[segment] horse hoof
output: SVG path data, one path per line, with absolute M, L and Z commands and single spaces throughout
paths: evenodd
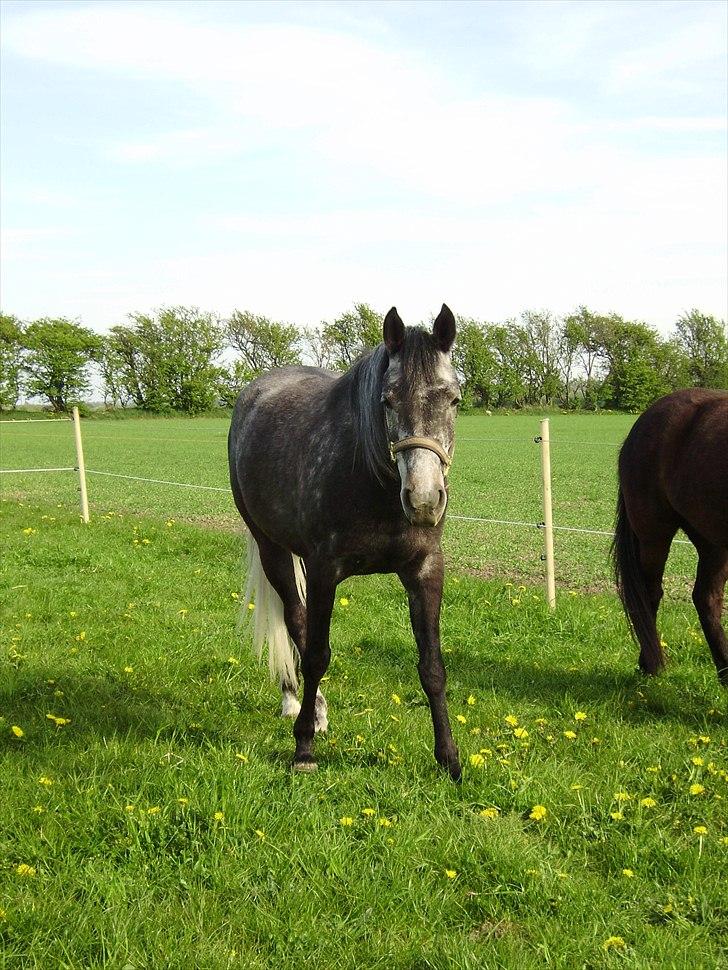
M 297 773 L 313 773 L 317 771 L 318 767 L 317 763 L 313 759 L 309 760 L 293 761 L 293 771 Z

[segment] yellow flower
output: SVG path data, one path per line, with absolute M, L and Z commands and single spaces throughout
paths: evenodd
M 243 753 L 237 752 L 236 752 L 235 756 L 237 760 L 241 761 L 242 763 L 246 764 L 250 761 L 249 760 L 248 756 Z
M 36 875 L 36 868 L 33 866 L 24 863 L 20 863 L 16 868 L 16 874 L 22 877 L 32 877 Z
M 457 871 L 450 869 L 445 869 L 444 871 L 447 878 L 452 880 L 456 878 L 457 876 Z
M 660 771 L 660 767 L 658 766 L 649 766 L 646 768 L 646 772 L 655 774 Z
M 540 821 L 544 819 L 548 813 L 546 807 L 542 805 L 534 805 L 528 817 L 533 820 Z
M 623 791 L 619 791 L 614 793 L 614 799 L 619 802 L 625 802 L 631 800 L 633 796 L 627 792 Z
M 254 611 L 255 607 L 255 604 L 251 602 L 249 602 L 247 607 L 248 611 Z
M 633 878 L 635 874 L 634 875 L 634 871 L 628 868 L 624 868 L 622 871 L 622 875 L 627 878 Z
M 563 736 L 568 739 L 572 740 L 576 738 L 577 734 L 572 730 L 567 730 L 563 732 Z
M 690 785 L 689 792 L 692 795 L 699 795 L 704 794 L 705 790 L 704 786 L 698 783 Z
M 178 611 L 178 615 L 185 616 L 189 613 L 188 609 L 184 608 L 183 608 L 179 610 Z
M 147 814 L 152 815 L 160 814 L 161 810 L 160 806 L 152 806 L 147 809 Z
M 706 826 L 702 825 L 699 825 L 694 827 L 693 831 L 695 835 L 703 836 L 708 834 L 708 830 Z
M 39 784 L 46 786 L 50 786 L 54 784 L 53 780 L 46 776 L 41 776 L 38 780 Z
M 696 756 L 691 758 L 691 763 L 695 766 L 703 766 L 704 764 L 704 760 L 701 756 Z
M 340 605 L 343 607 L 347 607 L 349 604 L 349 599 L 346 597 L 341 597 L 339 600 Z
M 189 798 L 185 797 L 179 797 L 177 800 L 178 804 L 182 805 L 183 806 L 187 806 L 189 803 Z
M 221 811 L 216 811 L 213 817 L 215 821 L 223 821 L 225 816 L 223 812 Z
M 353 825 L 353 818 L 345 816 L 341 818 L 340 817 L 339 822 L 342 826 L 349 827 Z
M 380 827 L 382 827 L 386 828 L 391 827 L 392 823 L 389 819 L 385 818 L 380 818 L 378 823 Z
M 85 640 L 86 638 L 86 632 L 84 631 L 80 631 L 78 635 L 75 637 L 76 641 L 80 642 Z
M 227 659 L 227 663 L 231 665 L 232 666 L 237 666 L 241 665 L 239 659 L 231 655 Z
M 517 727 L 519 722 L 518 723 L 518 718 L 514 715 L 507 715 L 504 719 L 506 723 L 513 727 Z
M 585 721 L 587 718 L 587 714 L 582 711 L 576 711 L 573 718 L 577 721 Z
M 610 812 L 610 816 L 613 820 L 617 821 L 622 820 L 624 816 L 622 811 L 614 811 Z
M 133 666 L 128 665 L 123 668 L 125 673 L 132 673 L 134 670 Z
M 575 791 L 581 790 L 583 787 L 583 785 L 579 783 L 575 783 L 570 786 L 570 790 Z
M 525 739 L 529 737 L 529 734 L 527 730 L 521 727 L 519 727 L 514 729 L 513 733 L 516 738 L 521 739 Z
M 18 725 L 13 725 L 11 728 L 11 732 L 18 738 L 22 738 L 24 736 L 24 732 Z
M 77 617 L 78 614 L 77 611 L 69 611 L 69 617 L 73 618 Z
M 470 754 L 469 761 L 471 766 L 475 768 L 482 768 L 485 762 L 484 756 L 478 753 Z
M 41 814 L 45 812 L 45 808 L 43 806 L 39 805 L 34 805 L 32 811 L 37 814 Z
M 501 811 L 496 807 L 488 807 L 483 809 L 479 813 L 479 815 L 484 818 L 490 819 L 494 819 L 498 817 Z
M 265 840 L 266 836 L 264 830 L 256 829 L 255 831 L 255 835 L 261 840 Z
M 57 727 L 62 727 L 70 723 L 71 723 L 71 719 L 66 718 L 55 715 L 51 713 L 46 714 L 46 718 L 54 722 Z
M 149 538 L 145 538 L 141 540 L 142 544 L 146 545 L 150 544 L 151 540 L 147 539 Z
M 476 702 L 475 696 L 471 695 L 467 698 L 466 702 L 468 706 L 474 706 Z
M 397 705 L 401 705 L 401 698 L 398 694 L 394 693 L 392 693 L 391 698 L 392 702 Z
M 365 816 L 370 817 L 375 815 L 376 814 L 374 809 L 369 807 L 362 809 L 362 814 Z
M 623 949 L 627 947 L 625 941 L 622 937 L 616 936 L 611 936 L 603 942 L 602 947 L 605 951 L 609 951 L 611 949 Z
M 467 722 L 467 718 L 461 714 L 456 715 L 456 719 L 459 723 L 464 724 L 468 723 Z
M 645 808 L 650 808 L 655 807 L 657 803 L 656 800 L 650 797 L 647 797 L 640 800 L 639 805 Z
M 135 809 L 135 805 L 131 804 L 126 804 L 125 809 L 128 813 L 132 813 Z

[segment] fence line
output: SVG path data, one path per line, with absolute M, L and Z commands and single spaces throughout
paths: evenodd
M 77 471 L 76 466 L 71 466 L 67 467 L 48 467 L 24 469 L 0 469 L 0 474 L 27 473 L 50 472 L 58 472 Z
M 60 417 L 56 418 L 36 419 L 31 418 L 29 419 L 7 419 L 0 422 L 0 428 L 6 425 L 25 423 L 61 423 L 72 419 L 68 417 Z
M 194 489 L 214 491 L 230 493 L 230 487 L 220 487 L 178 482 L 163 480 L 149 479 L 137 476 L 133 476 L 114 473 L 93 469 L 87 469 L 87 474 L 92 474 L 121 479 L 173 486 L 184 487 Z

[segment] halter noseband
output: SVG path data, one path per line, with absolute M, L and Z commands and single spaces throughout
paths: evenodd
M 444 476 L 447 477 L 452 462 L 452 458 L 436 440 L 430 438 L 414 436 L 402 439 L 396 442 L 390 442 L 389 447 L 392 461 L 396 463 L 396 456 L 397 452 L 418 448 L 426 449 L 436 454 L 440 459 L 444 466 Z

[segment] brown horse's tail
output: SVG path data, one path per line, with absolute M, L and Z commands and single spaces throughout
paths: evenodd
M 655 673 L 664 665 L 664 658 L 659 641 L 655 635 L 654 614 L 649 591 L 641 565 L 638 538 L 629 521 L 622 486 L 619 487 L 614 538 L 611 547 L 611 556 L 617 588 L 632 632 L 640 647 L 640 665 L 646 673 Z

